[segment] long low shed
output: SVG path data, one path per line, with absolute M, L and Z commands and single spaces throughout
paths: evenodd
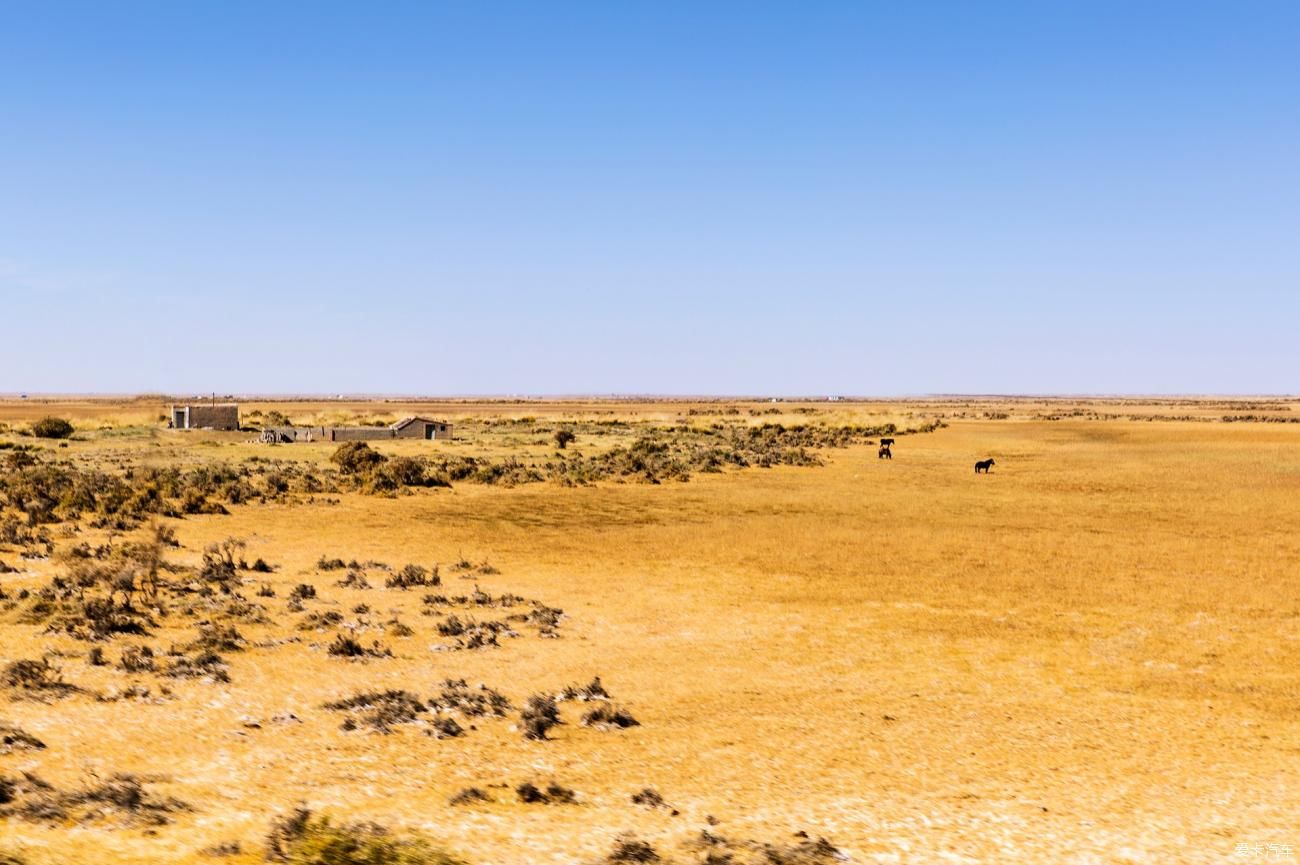
M 340 442 L 382 440 L 399 438 L 408 439 L 443 440 L 452 438 L 453 425 L 446 421 L 420 417 L 407 417 L 389 426 L 381 427 L 351 426 L 271 427 L 263 429 L 262 441 L 281 443 L 306 442 Z

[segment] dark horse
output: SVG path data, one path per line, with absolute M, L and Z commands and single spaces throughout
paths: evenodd
M 979 461 L 975 463 L 975 471 L 977 474 L 982 472 L 987 474 L 989 470 L 995 463 L 994 459 L 991 458 Z
M 892 446 L 895 442 L 895 438 L 880 438 L 880 445 L 887 447 Z
M 878 450 L 878 459 L 892 459 L 892 455 L 889 446 L 883 443 Z

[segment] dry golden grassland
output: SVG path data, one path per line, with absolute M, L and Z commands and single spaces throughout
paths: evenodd
M 281 411 L 300 424 L 434 414 L 457 422 L 456 442 L 373 442 L 382 454 L 549 458 L 555 423 L 580 430 L 569 451 L 606 452 L 651 425 L 947 423 L 937 431 L 900 437 L 888 462 L 866 443 L 817 451 L 825 464 L 694 473 L 689 482 L 492 485 L 468 482 L 377 497 L 343 489 L 228 506 L 229 514 L 162 518 L 181 545 L 165 551 L 169 579 L 190 579 L 207 545 L 237 537 L 274 572 L 240 571 L 240 594 L 266 609 L 266 623 L 233 622 L 247 645 L 223 654 L 230 682 L 125 672 L 116 665 L 124 647 L 149 644 L 163 667 L 168 647 L 191 643 L 202 620 L 231 625 L 207 607 L 188 617 L 175 599 L 146 634 L 91 641 L 53 632 L 24 614 L 40 589 L 69 568 L 67 547 L 144 537 L 150 524 L 111 536 L 85 516 L 48 525 L 54 555 L 23 559 L 21 545 L 3 545 L 0 664 L 47 657 L 80 693 L 34 692 L 0 682 L 0 719 L 43 741 L 45 750 L 0 749 L 0 778 L 31 771 L 60 790 L 84 790 L 117 772 L 144 778 L 149 796 L 187 803 L 156 822 L 116 807 L 77 809 L 58 819 L 0 816 L 0 850 L 18 851 L 31 863 L 261 862 L 267 826 L 301 802 L 342 822 L 369 820 L 423 835 L 467 863 L 603 862 L 623 832 L 649 842 L 665 862 L 704 862 L 700 833 L 785 846 L 791 862 L 824 860 L 789 846 L 820 835 L 855 862 L 1227 862 L 1239 844 L 1300 844 L 1300 423 L 1300 403 L 1272 400 L 950 400 L 871 403 L 611 402 L 244 403 L 243 413 Z M 241 463 L 252 457 L 300 462 L 327 474 L 334 445 L 254 445 L 251 434 L 162 430 L 157 400 L 0 402 L 0 442 L 37 446 L 39 458 L 103 468 Z M 347 731 L 324 702 L 391 688 L 433 698 L 446 678 L 497 689 L 514 704 L 505 718 L 456 716 L 464 735 L 440 739 L 426 721 Z M 493 647 L 460 650 L 436 629 L 451 607 L 426 616 L 425 594 L 469 595 L 476 587 L 564 610 L 553 640 L 528 622 Z M 564 700 L 548 741 L 525 739 L 518 711 L 528 698 L 596 677 L 640 726 L 604 729 L 579 723 L 593 703 Z M 441 588 L 387 589 L 377 565 L 364 571 L 372 588 L 338 587 L 346 571 L 318 569 L 320 557 L 440 567 Z M 45 413 L 70 418 L 79 430 L 66 447 L 20 433 Z M 346 660 L 326 651 L 339 632 L 391 649 L 390 656 Z M 522 803 L 514 788 L 527 781 L 573 789 L 576 803 Z M 454 609 L 483 623 L 531 608 Z M 343 622 L 299 631 L 306 616 L 334 611 Z M 491 801 L 452 806 L 448 799 L 473 785 Z M 289 592 L 304 582 L 318 591 L 293 612 Z M 649 786 L 667 807 L 635 805 L 630 796 Z M 200 851 L 234 841 L 242 852 L 218 858 Z M 137 683 L 149 697 L 105 700 Z M 975 476 L 974 461 L 995 457 L 991 474 Z M 109 664 L 89 663 L 98 646 Z

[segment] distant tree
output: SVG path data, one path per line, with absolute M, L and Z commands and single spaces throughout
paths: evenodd
M 71 436 L 75 430 L 72 424 L 63 418 L 47 417 L 38 421 L 33 425 L 32 432 L 36 437 L 54 439 L 65 439 Z
M 285 415 L 279 411 L 275 410 L 271 410 L 266 413 L 264 419 L 264 425 L 273 427 L 282 426 L 293 426 L 292 421 Z
M 565 428 L 561 428 L 554 433 L 554 437 L 557 447 L 562 450 L 566 448 L 568 444 L 576 439 L 576 435 L 571 429 Z

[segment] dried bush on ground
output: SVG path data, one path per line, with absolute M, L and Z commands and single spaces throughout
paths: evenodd
M 522 802 L 530 804 L 572 804 L 576 802 L 576 795 L 573 790 L 564 787 L 552 781 L 543 789 L 530 782 L 523 782 L 515 788 L 518 799 Z
M 639 726 L 639 722 L 626 710 L 613 706 L 600 706 L 591 710 L 584 715 L 581 722 L 584 726 L 603 728 L 624 728 Z
M 24 772 L 21 779 L 0 778 L 0 817 L 16 817 L 33 822 L 56 824 L 79 824 L 115 818 L 125 825 L 141 825 L 156 826 L 168 823 L 172 813 L 191 810 L 187 804 L 174 798 L 154 796 L 144 786 L 158 780 L 117 773 L 106 778 L 90 775 L 82 787 L 74 790 L 60 790 L 31 773 Z
M 511 707 L 509 700 L 499 692 L 483 684 L 471 688 L 464 679 L 455 680 L 448 679 L 443 682 L 438 695 L 429 701 L 430 708 L 440 712 L 456 712 L 467 718 L 488 717 L 504 717 Z
M 43 750 L 47 747 L 44 742 L 17 726 L 4 722 L 0 722 L 0 754 L 7 754 L 17 751 Z
M 468 787 L 461 790 L 449 799 L 449 805 L 456 806 L 467 805 L 479 802 L 488 802 L 492 801 L 490 796 L 482 790 L 476 787 Z
M 377 641 L 367 648 L 350 636 L 340 633 L 328 647 L 328 654 L 332 656 L 355 659 L 362 658 L 375 658 L 392 657 L 392 652 Z
M 548 695 L 537 694 L 529 697 L 525 706 L 521 711 L 521 723 L 524 737 L 533 740 L 546 740 L 548 731 L 561 722 L 557 706 L 554 698 Z
M 52 665 L 46 657 L 40 660 L 20 659 L 7 664 L 0 679 L 7 687 L 17 690 L 24 696 L 40 700 L 65 697 L 84 691 L 80 687 L 63 681 L 60 669 Z
M 325 703 L 324 708 L 334 711 L 346 711 L 350 713 L 343 723 L 344 729 L 354 729 L 363 725 L 381 733 L 391 733 L 394 725 L 415 722 L 426 711 L 426 707 L 416 695 L 404 690 L 389 690 L 359 693 L 350 697 Z
M 385 580 L 385 587 L 405 589 L 413 587 L 434 587 L 442 585 L 437 564 L 430 570 L 415 564 L 408 564 Z
M 65 439 L 71 437 L 75 431 L 74 427 L 68 420 L 54 417 L 46 417 L 33 424 L 32 433 L 36 438 L 59 439 Z
M 298 865 L 462 865 L 458 861 L 418 835 L 395 836 L 384 827 L 369 823 L 335 825 L 326 817 L 315 817 L 305 808 L 299 808 L 289 816 L 274 823 L 267 837 L 265 857 L 268 861 Z

